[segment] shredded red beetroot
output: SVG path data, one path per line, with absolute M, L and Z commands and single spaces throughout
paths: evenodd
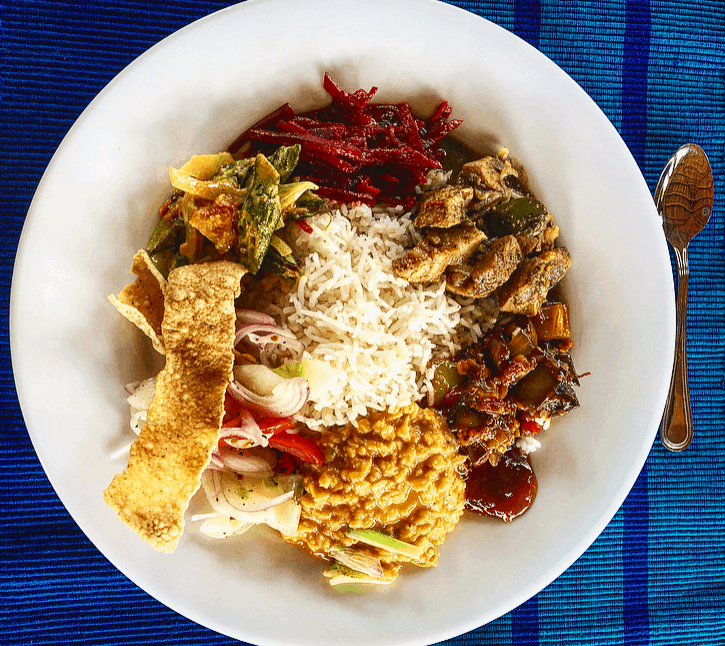
M 459 119 L 450 119 L 451 107 L 444 101 L 429 119 L 417 119 L 412 113 L 408 104 L 370 104 L 377 90 L 374 86 L 368 93 L 361 89 L 351 94 L 344 90 L 325 72 L 323 86 L 332 99 L 331 104 L 323 109 L 296 116 L 289 104 L 285 104 L 254 124 L 229 147 L 229 152 L 236 153 L 249 142 L 249 148 L 242 154 L 249 155 L 268 151 L 281 145 L 301 144 L 302 152 L 295 173 L 300 179 L 312 181 L 320 186 L 318 194 L 340 202 L 402 204 L 409 209 L 415 202 L 414 187 L 423 181 L 428 170 L 442 167 L 440 161 L 445 155 L 439 142 L 462 123 Z
M 232 154 L 237 153 L 249 140 L 250 131 L 254 129 L 269 127 L 274 127 L 280 120 L 294 116 L 294 112 L 289 103 L 285 103 L 254 124 L 253 126 L 243 133 L 229 146 L 228 151 Z

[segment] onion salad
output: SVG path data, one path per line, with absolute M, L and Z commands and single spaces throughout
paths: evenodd
M 223 539 L 246 532 L 255 525 L 265 524 L 285 535 L 295 534 L 300 516 L 301 476 L 295 473 L 297 460 L 319 464 L 323 458 L 321 451 L 312 440 L 296 434 L 294 417 L 308 401 L 313 401 L 339 377 L 336 371 L 320 360 L 303 360 L 303 344 L 267 314 L 238 308 L 234 343 L 235 365 L 227 390 L 224 420 L 220 429 L 218 446 L 214 450 L 207 470 L 202 474 L 201 485 L 210 510 L 191 516 L 191 522 L 200 522 L 200 531 L 210 538 Z M 148 410 L 154 396 L 155 378 L 125 385 L 130 412 L 130 427 L 137 437 L 146 421 Z M 114 459 L 129 451 L 131 443 L 113 454 Z

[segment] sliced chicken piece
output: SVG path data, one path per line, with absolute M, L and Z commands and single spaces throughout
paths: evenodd
M 140 250 L 134 255 L 131 272 L 137 276 L 135 282 L 126 286 L 118 296 L 112 295 L 108 297 L 110 301 L 126 319 L 132 322 L 151 339 L 154 349 L 160 353 L 165 355 L 165 350 L 162 332 L 162 323 L 164 308 L 164 296 L 167 283 L 154 264 L 145 250 Z
M 499 297 L 499 306 L 501 311 L 530 316 L 535 316 L 539 311 L 548 294 L 549 289 L 558 283 L 567 272 L 572 262 L 571 256 L 565 247 L 557 247 L 532 258 L 524 260 L 516 270 L 511 278 L 502 288 Z
M 463 262 L 475 252 L 481 242 L 486 239 L 486 235 L 481 231 L 469 220 L 448 229 L 430 229 L 426 237 L 404 256 L 393 261 L 392 265 L 394 273 L 412 283 L 423 283 L 432 282 L 439 278 L 449 265 Z
M 461 265 L 450 266 L 446 271 L 447 291 L 466 297 L 481 298 L 486 297 L 507 281 L 524 257 L 515 236 L 510 235 L 498 239 L 493 242 L 490 249 L 478 259 L 473 266 Z
M 422 201 L 415 222 L 417 228 L 431 227 L 448 228 L 461 223 L 466 219 L 466 207 L 473 197 L 474 191 L 472 187 L 454 186 L 445 186 L 426 195 Z
M 532 254 L 537 254 L 542 251 L 553 248 L 554 240 L 558 237 L 559 231 L 558 227 L 552 224 L 553 215 L 547 212 L 539 223 L 526 234 L 521 233 L 517 235 L 517 240 L 525 256 Z
M 541 244 L 542 250 L 549 250 L 553 248 L 556 240 L 559 235 L 559 227 L 551 222 L 544 231 L 542 235 L 542 240 Z
M 490 190 L 498 192 L 510 197 L 513 190 L 503 181 L 509 176 L 518 177 L 519 173 L 508 158 L 508 151 L 505 147 L 498 151 L 496 157 L 487 156 L 463 165 L 458 180 L 479 190 Z

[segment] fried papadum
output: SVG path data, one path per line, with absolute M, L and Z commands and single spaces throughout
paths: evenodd
M 104 493 L 104 499 L 130 528 L 159 551 L 169 553 L 176 548 L 184 527 L 184 514 L 192 497 L 199 487 L 201 474 L 207 467 L 217 442 L 224 411 L 225 390 L 234 364 L 233 350 L 236 317 L 234 302 L 240 291 L 240 281 L 246 270 L 238 264 L 225 261 L 179 267 L 170 273 L 166 284 L 161 330 L 166 352 L 166 365 L 157 377 L 154 398 L 149 408 L 146 423 L 131 448 L 128 465 L 124 471 L 116 476 Z
M 164 314 L 164 295 L 167 282 L 155 266 L 145 250 L 139 250 L 134 257 L 131 272 L 138 277 L 133 283 L 126 286 L 117 297 L 111 294 L 108 298 L 122 315 L 142 330 L 151 340 L 154 348 L 161 354 L 165 354 L 165 348 L 162 336 L 162 322 Z

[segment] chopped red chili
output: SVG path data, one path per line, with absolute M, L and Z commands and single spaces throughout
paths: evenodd
M 445 406 L 450 407 L 456 404 L 464 392 L 463 386 L 456 386 L 443 396 L 443 401 Z
M 277 433 L 270 438 L 269 443 L 271 447 L 285 452 L 305 462 L 317 465 L 322 464 L 324 457 L 322 450 L 312 441 L 299 434 L 292 434 L 285 431 Z
M 264 434 L 283 432 L 292 429 L 296 423 L 290 418 L 284 418 L 268 417 L 256 422 Z
M 305 232 L 309 234 L 313 234 L 313 230 L 311 226 L 303 219 L 296 219 L 296 224 Z
M 275 467 L 275 472 L 284 475 L 288 475 L 294 472 L 296 468 L 296 465 L 293 457 L 288 453 L 282 452 L 279 456 L 277 463 Z
M 521 435 L 535 435 L 543 431 L 543 426 L 537 421 L 524 411 L 519 412 L 520 428 Z

